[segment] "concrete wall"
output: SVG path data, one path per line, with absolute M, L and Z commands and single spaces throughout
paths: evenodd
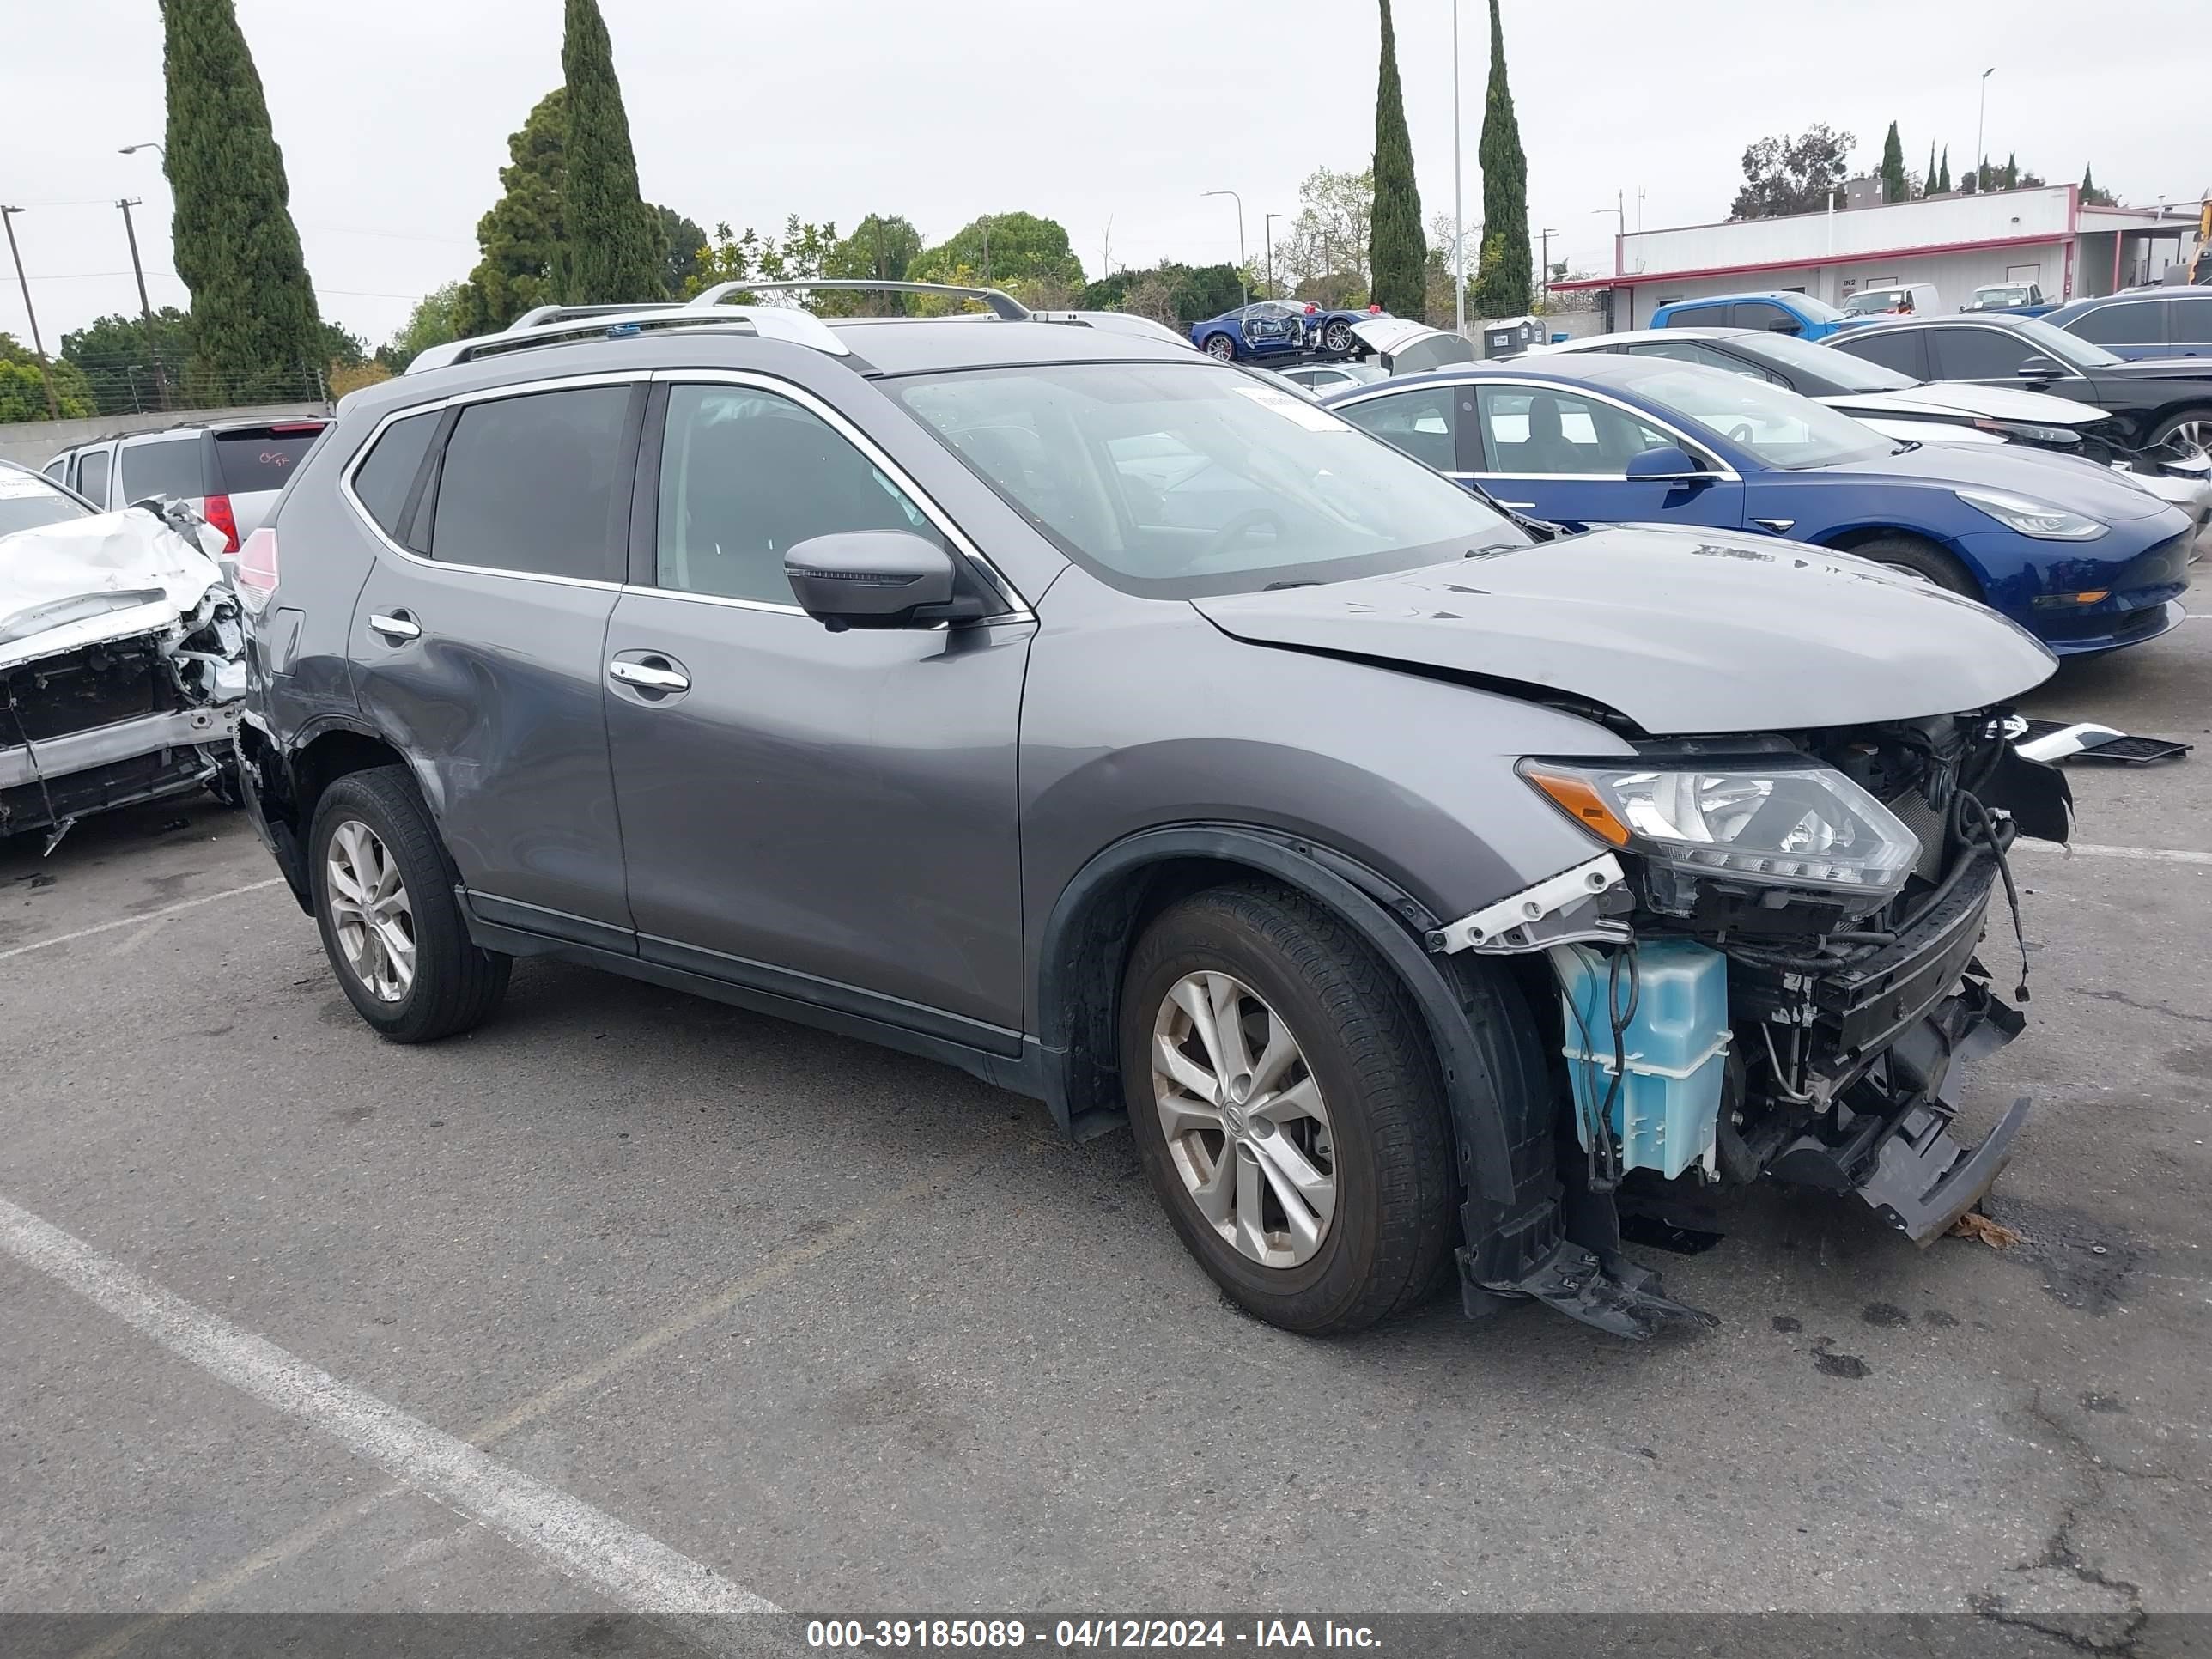
M 246 408 L 113 416 L 80 420 L 0 424 L 0 459 L 38 469 L 58 453 L 79 444 L 186 424 L 329 415 L 331 405 L 318 401 Z

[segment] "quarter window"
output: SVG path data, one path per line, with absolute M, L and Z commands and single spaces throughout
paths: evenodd
M 434 410 L 395 421 L 380 434 L 352 477 L 353 492 L 374 521 L 395 540 L 404 541 L 404 516 L 442 411 Z
M 1641 452 L 1675 442 L 1617 407 L 1560 389 L 1483 386 L 1480 391 L 1480 422 L 1494 471 L 1510 475 L 1617 475 L 1624 473 L 1629 459 Z
M 1362 401 L 1335 410 L 1345 418 L 1437 471 L 1448 472 L 1460 470 L 1454 433 L 1455 387 L 1437 385 Z
M 2197 295 L 2167 300 L 2169 342 L 2173 344 L 2202 347 L 2212 344 L 2212 296 Z
M 2127 302 L 2099 307 L 2073 319 L 2068 329 L 2082 338 L 2100 345 L 2153 345 L 2163 343 L 2163 301 Z
M 611 578 L 619 526 L 625 523 L 628 496 L 623 431 L 630 388 L 617 386 L 582 387 L 470 404 L 463 408 L 441 456 L 428 552 L 440 562 L 566 577 L 605 580 Z
M 670 389 L 660 459 L 656 567 L 658 586 L 683 592 L 788 605 L 796 604 L 783 568 L 785 556 L 795 544 L 825 534 L 858 531 L 903 530 L 943 544 L 943 538 L 915 502 L 830 423 L 788 398 L 747 386 L 679 385 Z

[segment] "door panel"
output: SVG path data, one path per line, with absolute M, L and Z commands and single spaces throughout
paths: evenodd
M 1486 466 L 1479 481 L 1498 501 L 1550 521 L 1573 526 L 1611 522 L 1676 523 L 1736 529 L 1742 524 L 1742 485 L 1732 479 L 1698 483 L 1629 479 L 1624 469 L 1633 455 L 1676 441 L 1615 405 L 1556 386 L 1482 385 L 1478 394 L 1477 434 Z

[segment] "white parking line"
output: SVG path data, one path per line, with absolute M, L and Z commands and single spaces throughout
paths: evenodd
M 2212 853 L 2186 850 L 2141 848 L 2129 846 L 2076 842 L 2066 847 L 2023 837 L 2014 845 L 2013 851 L 2060 856 L 2078 856 L 2180 863 L 2212 866 Z
M 639 1613 L 688 1619 L 722 1614 L 781 1612 L 773 1603 L 715 1575 L 711 1569 L 565 1492 L 540 1482 L 160 1287 L 43 1219 L 0 1198 L 0 1249 L 76 1291 L 169 1351 L 257 1400 L 329 1436 L 406 1486 L 447 1504 Z
M 0 950 L 0 961 L 5 961 L 38 951 L 130 927 L 146 925 L 168 916 L 228 898 L 282 884 L 283 878 L 275 877 L 229 890 L 184 901 L 143 915 L 126 917 L 4 950 Z

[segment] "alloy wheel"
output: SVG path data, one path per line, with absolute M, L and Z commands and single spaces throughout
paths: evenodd
M 358 981 L 381 1002 L 396 1003 L 405 999 L 414 978 L 416 950 L 411 904 L 395 860 L 376 833 L 358 819 L 346 819 L 337 825 L 331 836 L 326 860 L 325 884 L 333 932 L 348 966 Z
M 1220 361 L 1226 362 L 1233 360 L 1235 354 L 1234 342 L 1226 335 L 1217 334 L 1209 337 L 1204 347 L 1207 354 Z
M 2184 421 L 2173 428 L 2168 436 L 2169 444 L 2176 441 L 2192 446 L 2199 451 L 2212 451 L 2212 419 L 2200 419 Z
M 1242 1255 L 1264 1267 L 1290 1268 L 1310 1261 L 1328 1233 L 1336 1202 L 1335 1160 L 1330 1122 L 1317 1083 L 1289 1025 L 1249 987 L 1225 973 L 1200 972 L 1185 975 L 1170 988 L 1156 1014 L 1152 1047 L 1154 1094 L 1165 1146 L 1187 1194 L 1204 1220 Z
M 1328 324 L 1322 332 L 1322 343 L 1325 349 L 1332 353 L 1341 353 L 1350 349 L 1352 336 L 1349 325 L 1340 321 Z

